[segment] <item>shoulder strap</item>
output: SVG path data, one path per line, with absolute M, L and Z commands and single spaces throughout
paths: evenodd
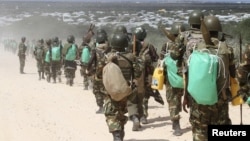
M 123 58 L 130 63 L 131 67 L 131 73 L 132 71 L 131 75 L 132 73 L 132 78 L 131 78 L 133 81 L 134 77 L 134 73 L 133 62 L 127 58 L 127 57 L 122 54 L 118 52 L 117 54 Z

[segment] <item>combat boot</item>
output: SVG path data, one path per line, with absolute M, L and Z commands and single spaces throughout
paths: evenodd
M 137 116 L 135 115 L 134 114 L 131 118 L 133 122 L 132 132 L 133 131 L 138 131 L 140 127 L 140 122 Z
M 39 80 L 41 80 L 41 72 L 39 70 L 38 74 L 39 76 Z
M 45 79 L 44 72 L 42 72 L 42 79 Z
M 86 86 L 85 85 L 84 90 L 88 90 L 88 86 Z
M 174 120 L 172 123 L 172 127 L 174 131 L 173 134 L 173 135 L 177 136 L 181 136 L 182 134 L 180 126 L 179 120 Z
M 50 83 L 50 75 L 47 75 L 47 82 Z
M 140 119 L 140 122 L 143 124 L 148 124 L 148 122 L 146 116 L 142 116 Z
M 121 131 L 114 131 L 113 133 L 112 131 L 114 141 L 124 141 L 122 140 Z
M 99 109 L 95 112 L 98 114 L 102 114 L 103 112 L 103 107 L 101 106 L 99 106 Z

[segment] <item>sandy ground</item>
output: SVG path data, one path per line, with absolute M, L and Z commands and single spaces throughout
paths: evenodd
M 4 52 L 0 47 L 0 141 L 96 141 L 100 140 L 105 141 L 112 141 L 113 137 L 108 131 L 104 115 L 102 114 L 96 114 L 97 107 L 92 90 L 84 91 L 83 88 L 82 78 L 78 68 L 76 75 L 75 84 L 71 87 L 65 84 L 65 79 L 63 75 L 62 83 L 48 83 L 44 80 L 39 81 L 36 66 L 35 60 L 29 56 L 27 58 L 25 69 L 26 74 L 19 74 L 19 61 L 17 56 L 8 52 Z M 125 141 L 191 141 L 192 137 L 191 128 L 188 120 L 189 114 L 182 112 L 181 115 L 181 126 L 184 135 L 178 137 L 171 135 L 173 133 L 168 111 L 168 106 L 166 100 L 164 105 L 160 105 L 151 98 L 149 102 L 149 124 L 143 125 L 140 131 L 134 132 L 132 130 L 132 123 L 130 120 L 125 127 Z M 230 114 L 233 124 L 240 124 L 240 106 L 230 106 Z M 250 124 L 250 109 L 245 103 L 243 106 L 243 124 Z M 165 96 L 163 91 L 160 92 L 165 100 Z

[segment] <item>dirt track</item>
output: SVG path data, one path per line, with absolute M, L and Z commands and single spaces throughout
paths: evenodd
M 110 141 L 113 139 L 107 128 L 104 115 L 102 114 L 96 114 L 97 107 L 94 96 L 91 90 L 85 91 L 83 89 L 82 79 L 78 68 L 75 83 L 73 87 L 66 85 L 64 75 L 61 83 L 48 83 L 44 80 L 39 81 L 36 69 L 36 61 L 28 55 L 25 68 L 26 74 L 19 74 L 19 63 L 17 55 L 5 52 L 0 48 L 0 141 L 99 141 L 97 140 Z M 166 101 L 164 106 L 157 103 L 151 98 L 149 102 L 149 124 L 143 125 L 140 131 L 136 132 L 132 132 L 132 122 L 129 121 L 125 127 L 125 141 L 188 141 L 192 140 L 191 128 L 188 119 L 188 114 L 181 112 L 181 126 L 184 132 L 182 136 L 176 137 L 172 135 L 172 128 L 167 106 Z M 230 106 L 230 113 L 233 124 L 240 124 L 240 110 L 239 106 L 234 107 Z M 243 124 L 250 124 L 250 110 L 247 105 L 243 105 Z M 162 95 L 165 101 L 165 96 L 162 91 Z

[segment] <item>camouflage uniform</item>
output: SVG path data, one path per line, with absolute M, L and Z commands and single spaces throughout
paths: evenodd
M 89 83 L 90 77 L 86 72 L 88 65 L 88 63 L 82 62 L 81 59 L 80 58 L 81 65 L 80 73 L 82 77 L 83 75 L 83 80 L 84 90 L 88 90 Z M 85 48 L 88 48 L 90 53 L 91 51 L 91 47 L 87 44 L 83 42 L 81 46 L 79 47 L 79 51 L 78 51 L 80 56 L 78 57 L 81 58 L 82 52 L 83 54 L 82 50 Z
M 18 53 L 20 65 L 20 73 L 23 74 L 24 72 L 25 61 L 26 57 L 26 53 L 27 47 L 24 43 L 25 43 L 25 36 L 24 38 L 23 36 L 22 41 L 19 45 L 18 49 Z
M 104 113 L 106 118 L 106 122 L 109 128 L 109 131 L 112 133 L 116 131 L 122 132 L 121 133 L 123 137 L 124 135 L 124 127 L 128 119 L 129 118 L 125 115 L 127 112 L 127 100 L 131 101 L 135 101 L 137 97 L 137 90 L 133 90 L 132 94 L 120 101 L 116 101 L 112 100 L 110 96 L 108 96 L 105 98 L 104 107 Z M 138 59 L 135 58 L 135 56 L 134 56 L 134 60 L 130 60 L 133 62 L 134 74 L 135 78 L 141 77 L 139 76 L 141 75 L 143 68 L 143 66 Z M 128 69 L 125 69 L 120 66 L 119 66 L 126 80 L 130 82 L 131 80 L 132 79 L 128 76 L 133 72 L 128 72 Z M 116 51 L 112 51 L 106 56 L 109 56 L 116 53 Z M 132 53 L 121 53 L 125 56 L 133 55 L 132 54 Z
M 51 48 L 50 50 L 51 46 L 50 44 L 46 44 L 46 46 L 44 50 L 45 54 L 44 59 L 44 71 L 46 76 L 47 82 L 50 82 L 51 74 L 51 58 L 50 53 L 51 55 Z
M 143 71 L 144 77 L 144 83 L 145 89 L 144 94 L 141 95 L 143 96 L 138 96 L 143 98 L 142 101 L 142 103 L 143 113 L 139 113 L 139 114 L 143 114 L 138 116 L 145 119 L 142 120 L 144 120 L 143 124 L 145 124 L 148 122 L 146 121 L 145 121 L 148 116 L 148 101 L 152 92 L 151 84 L 153 72 L 155 67 L 154 66 L 153 64 L 155 61 L 156 63 L 159 58 L 158 54 L 156 52 L 155 47 L 151 44 L 144 42 L 140 42 L 142 43 L 142 47 L 139 53 L 139 57 L 143 60 L 144 60 L 145 64 L 144 69 L 145 67 L 144 73 Z
M 35 46 L 34 51 L 34 55 L 36 56 L 37 66 L 39 76 L 39 80 L 41 80 L 42 77 L 44 80 L 44 60 L 45 54 L 44 49 L 43 40 L 39 40 L 38 44 Z M 40 50 L 42 51 L 41 54 L 42 52 L 41 56 L 40 56 L 37 54 L 38 52 L 36 51 Z M 38 57 L 42 57 L 40 58 Z
M 62 62 L 62 47 L 63 49 L 62 45 L 59 44 L 59 41 L 54 39 L 54 41 L 52 43 L 51 52 L 50 50 L 51 54 L 52 57 L 52 55 L 53 51 L 52 53 L 53 48 L 60 48 L 60 59 L 58 60 L 53 60 L 53 57 L 50 58 L 52 58 L 51 63 L 51 70 L 52 76 L 54 83 L 56 83 L 56 79 L 58 79 L 59 82 L 61 82 L 61 78 L 62 70 L 61 72 Z
M 168 108 L 170 115 L 171 120 L 173 124 L 172 123 L 172 127 L 175 131 L 174 130 L 173 134 L 178 136 L 181 135 L 180 128 L 180 122 L 179 124 L 180 116 L 179 112 L 180 113 L 182 109 L 182 105 L 181 102 L 183 94 L 183 89 L 179 88 L 172 87 L 169 82 L 167 74 L 164 74 L 165 78 L 166 95 L 166 99 L 168 103 Z M 180 33 L 179 36 L 177 33 L 177 36 L 175 40 L 175 42 L 170 41 L 166 43 L 162 46 L 160 58 L 162 60 L 164 59 L 166 54 L 168 54 L 171 56 L 170 54 L 175 53 L 174 49 L 178 48 L 179 51 L 179 48 L 178 44 L 179 45 L 183 44 L 183 37 Z M 182 78 L 182 67 L 183 62 L 182 55 L 181 58 L 179 52 L 173 56 L 179 57 L 178 59 L 176 58 L 174 59 L 177 59 L 178 75 L 180 75 Z M 167 73 L 166 69 L 165 63 L 163 67 L 164 69 L 164 73 Z
M 242 55 L 242 62 L 239 66 L 237 70 L 237 78 L 239 82 L 240 88 L 239 92 L 238 92 L 243 98 L 245 102 L 249 96 L 250 98 L 250 81 L 249 83 L 250 75 L 250 44 L 248 44 L 247 43 L 246 48 L 243 54 Z
M 189 120 L 192 126 L 193 141 L 207 141 L 208 139 L 208 125 L 229 125 L 231 124 L 231 120 L 229 116 L 229 110 L 228 95 L 227 93 L 229 89 L 229 84 L 228 82 L 230 75 L 233 77 L 234 71 L 230 72 L 230 68 L 234 68 L 235 67 L 233 61 L 233 52 L 229 51 L 231 50 L 225 42 L 226 41 L 220 41 L 216 38 L 212 37 L 213 38 L 208 38 L 213 42 L 213 46 L 218 49 L 214 49 L 210 48 L 212 52 L 213 51 L 218 51 L 218 56 L 222 59 L 224 66 L 220 65 L 219 66 L 218 70 L 222 70 L 225 75 L 219 75 L 217 79 L 218 98 L 218 102 L 212 105 L 206 105 L 198 104 L 191 96 L 191 95 L 188 96 L 189 100 L 190 110 L 190 116 Z M 207 47 L 206 43 L 205 45 L 205 40 L 203 40 L 198 43 L 197 44 L 199 49 L 199 45 Z M 200 33 L 200 36 L 195 36 L 198 37 L 202 37 L 202 33 Z M 190 49 L 187 47 L 186 52 Z M 185 95 L 184 98 L 185 100 L 187 95 Z M 188 68 L 187 66 L 186 71 L 187 72 Z M 188 80 L 188 76 L 186 74 L 187 78 Z M 197 33 L 198 31 L 194 32 Z M 204 94 L 205 96 L 205 91 Z
M 73 85 L 73 81 L 75 77 L 75 73 L 77 68 L 77 63 L 76 65 L 75 59 L 77 59 L 78 55 L 78 46 L 76 44 L 72 43 L 66 43 L 63 48 L 62 55 L 63 53 L 64 59 L 64 71 L 66 79 L 67 79 L 66 84 L 69 84 L 71 86 Z M 73 44 L 76 48 L 75 52 L 76 51 L 74 54 L 75 58 L 72 60 L 67 59 L 67 54 L 69 51 L 69 49 L 73 47 Z
M 95 112 L 98 113 L 102 113 L 103 109 L 104 99 L 106 96 L 106 91 L 103 84 L 102 77 L 102 68 L 104 67 L 105 63 L 105 56 L 104 56 L 106 52 L 105 52 L 107 47 L 108 49 L 107 43 L 102 43 L 104 44 L 100 44 L 94 49 L 92 49 L 91 54 L 91 56 L 90 61 L 89 61 L 87 70 L 88 70 L 90 74 L 94 72 L 93 77 L 93 94 L 95 95 L 97 106 L 100 108 Z

